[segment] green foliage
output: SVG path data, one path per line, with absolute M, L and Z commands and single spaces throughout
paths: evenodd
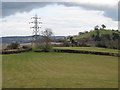
M 68 38 L 70 40 L 71 44 L 69 45 L 73 47 L 74 46 L 78 46 L 77 40 L 76 42 L 75 39 L 74 40 L 72 36 Z
M 101 35 L 101 37 L 102 39 L 111 40 L 111 38 L 110 34 L 105 34 Z
M 112 33 L 113 37 L 113 40 L 118 39 L 120 38 L 119 34 L 115 33 Z
M 70 39 L 70 41 L 74 38 L 72 36 L 68 39 Z
M 68 42 L 66 40 L 65 42 L 64 40 L 63 45 L 64 47 L 68 47 L 72 45 Z
M 96 47 L 101 47 L 106 48 L 108 47 L 104 44 L 106 43 L 101 42 L 103 43 L 99 42 L 96 44 Z
M 97 35 L 96 35 L 94 40 L 96 41 L 100 41 L 102 39 Z

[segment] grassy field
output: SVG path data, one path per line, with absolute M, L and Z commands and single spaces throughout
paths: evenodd
M 64 49 L 73 50 L 77 50 L 90 51 L 103 52 L 117 53 L 120 51 L 120 50 L 114 49 L 103 48 L 95 47 L 53 47 L 53 49 Z
M 3 72 L 3 88 L 117 88 L 118 86 L 118 57 L 106 56 L 93 55 L 85 54 L 57 53 L 52 52 L 48 53 L 42 53 L 28 52 L 26 53 L 16 54 L 6 55 L 2 55 L 3 61 L 2 59 L 2 63 L 3 67 L 2 66 Z
M 73 38 L 74 39 L 85 38 L 90 37 L 94 34 L 95 35 L 97 35 L 96 31 L 91 31 L 91 32 L 83 34 Z M 114 31 L 106 30 L 100 30 L 100 36 L 106 34 L 108 34 L 112 36 L 112 34 L 113 32 L 119 34 L 120 36 L 120 33 Z

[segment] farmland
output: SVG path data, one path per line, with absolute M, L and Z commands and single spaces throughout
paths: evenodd
M 103 52 L 117 53 L 120 51 L 120 50 L 114 49 L 103 48 L 97 47 L 53 47 L 53 49 L 62 49 L 73 50 L 77 50 L 90 51 Z
M 100 88 L 103 89 L 110 89 L 108 88 L 118 89 L 120 81 L 118 77 L 119 75 L 118 68 L 119 64 L 118 59 L 120 56 L 120 31 L 117 24 L 118 19 L 116 16 L 117 12 L 118 0 L 113 0 L 109 2 L 93 0 L 84 0 L 86 1 L 79 0 L 74 2 L 69 0 L 67 1 L 63 0 L 59 0 L 54 2 L 52 0 L 39 2 L 35 1 L 30 3 L 29 0 L 25 0 L 18 2 L 3 2 L 1 8 L 3 13 L 1 19 L 2 29 L 2 33 L 0 37 L 0 47 L 1 45 L 0 52 L 1 59 L 0 66 L 0 82 L 3 89 L 18 89 L 16 88 L 25 89 L 29 88 L 36 89 L 45 88 L 58 90 L 62 88 L 69 89 L 69 88 L 94 89 Z
M 117 88 L 118 86 L 118 59 L 117 57 L 109 56 L 103 56 L 95 55 L 83 54 L 63 53 L 56 53 L 52 52 L 46 53 L 36 53 L 32 51 L 30 52 L 18 54 L 4 55 L 2 55 L 3 61 L 2 59 L 3 79 L 3 88 L 102 88 Z

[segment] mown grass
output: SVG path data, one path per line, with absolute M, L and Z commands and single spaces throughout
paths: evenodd
M 77 50 L 90 51 L 103 52 L 117 53 L 120 51 L 120 50 L 114 49 L 103 48 L 97 47 L 53 47 L 53 49 L 62 49 L 73 50 Z
M 3 83 L 3 88 L 117 88 L 118 86 L 118 57 L 106 56 L 93 55 L 85 54 L 57 53 L 52 52 L 48 53 L 42 53 L 28 52 L 26 53 L 16 54 L 6 55 L 2 55 L 3 61 L 2 59 L 2 63 L 3 75 L 2 73 L 3 79 L 2 78 Z

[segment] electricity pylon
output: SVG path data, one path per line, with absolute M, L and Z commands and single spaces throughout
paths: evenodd
M 42 27 L 39 25 L 43 23 L 40 21 L 39 21 L 41 18 L 37 16 L 37 13 L 35 16 L 30 19 L 34 19 L 33 20 L 32 22 L 28 22 L 30 23 L 28 24 L 33 23 L 33 27 L 29 27 L 32 29 L 33 29 L 33 35 L 32 40 L 35 41 L 36 41 L 39 35 L 39 29 Z
M 40 18 L 36 15 L 35 16 L 30 19 L 33 19 L 33 22 L 29 22 L 29 23 L 33 23 L 35 25 L 33 27 L 29 27 L 33 29 L 33 35 L 36 41 L 38 34 L 39 36 L 39 29 L 42 27 L 38 25 L 43 23 L 41 22 L 37 19 L 42 19 Z

